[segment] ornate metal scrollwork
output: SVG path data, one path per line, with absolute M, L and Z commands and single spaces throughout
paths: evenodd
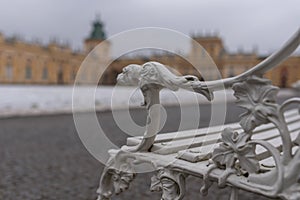
M 135 175 L 132 164 L 128 159 L 131 157 L 127 154 L 121 151 L 118 152 L 113 154 L 109 160 L 102 174 L 100 181 L 100 185 L 97 191 L 98 195 L 98 200 L 109 200 L 113 194 L 113 193 L 118 194 L 128 189 L 130 184 L 133 180 L 135 177 Z
M 143 94 L 144 98 L 144 106 L 146 106 L 148 112 L 146 130 L 143 139 L 139 145 L 134 147 L 123 147 L 124 150 L 133 152 L 140 151 L 148 151 L 152 146 L 157 133 L 159 129 L 160 117 L 160 111 L 158 106 L 153 106 L 160 103 L 159 97 L 159 93 L 162 88 L 167 88 L 174 91 L 178 90 L 179 88 L 183 88 L 189 90 L 194 91 L 194 84 L 199 82 L 198 78 L 190 75 L 186 76 L 177 76 L 174 74 L 162 64 L 157 62 L 148 62 L 141 66 L 139 65 L 129 65 L 124 68 L 121 74 L 119 74 L 117 80 L 119 85 L 139 86 Z M 201 89 L 196 92 L 203 94 L 209 101 L 213 98 L 212 94 L 206 89 Z
M 279 50 L 257 65 L 245 72 L 237 76 L 220 80 L 204 82 L 200 81 L 194 76 L 176 76 L 163 65 L 156 62 L 149 62 L 142 65 L 130 65 L 124 68 L 122 73 L 117 78 L 119 84 L 139 86 L 144 96 L 144 104 L 148 111 L 146 131 L 140 144 L 134 147 L 125 147 L 113 154 L 104 171 L 100 181 L 100 186 L 98 190 L 99 200 L 109 200 L 113 193 L 118 193 L 127 189 L 130 183 L 134 179 L 134 175 L 129 156 L 135 154 L 131 152 L 146 152 L 150 150 L 159 128 L 160 112 L 155 105 L 160 103 L 159 98 L 159 93 L 162 88 L 168 88 L 174 91 L 181 88 L 193 91 L 202 94 L 209 100 L 213 100 L 213 92 L 225 88 L 232 88 L 237 98 L 237 104 L 247 111 L 242 115 L 240 123 L 245 132 L 237 133 L 230 129 L 225 129 L 222 133 L 221 144 L 213 151 L 212 163 L 204 177 L 204 184 L 200 192 L 205 195 L 213 181 L 209 179 L 209 175 L 215 168 L 224 169 L 223 173 L 219 178 L 219 185 L 224 187 L 228 177 L 232 174 L 243 176 L 247 172 L 247 182 L 239 182 L 250 191 L 273 197 L 279 197 L 285 199 L 300 199 L 300 149 L 292 154 L 292 146 L 300 144 L 300 135 L 296 140 L 292 141 L 283 113 L 284 109 L 292 103 L 300 103 L 300 98 L 295 98 L 278 105 L 275 100 L 278 88 L 271 85 L 269 80 L 262 78 L 262 75 L 286 59 L 300 44 L 300 28 L 289 41 Z M 184 174 L 167 169 L 159 170 L 158 175 L 152 178 L 151 190 L 159 190 L 163 192 L 162 200 L 181 200 L 184 195 Z M 266 123 L 273 123 L 278 130 L 282 141 L 282 154 L 271 144 L 262 140 L 251 140 L 252 132 L 256 127 Z M 276 167 L 265 173 L 260 173 L 259 161 L 256 157 L 255 152 L 257 144 L 266 149 L 274 159 Z M 237 185 L 232 185 L 231 200 L 237 199 Z
M 136 152 L 139 151 L 148 151 L 151 147 L 158 131 L 160 116 L 159 109 L 153 105 L 160 103 L 159 98 L 159 92 L 164 87 L 174 91 L 182 88 L 202 94 L 209 100 L 213 100 L 213 92 L 222 89 L 232 87 L 233 84 L 241 82 L 250 77 L 256 75 L 261 75 L 273 68 L 288 57 L 300 44 L 300 28 L 282 48 L 257 65 L 243 73 L 237 76 L 225 79 L 203 82 L 199 81 L 197 77 L 189 75 L 185 76 L 177 76 L 175 75 L 163 65 L 157 62 L 148 62 L 141 66 L 135 64 L 126 66 L 121 74 L 117 78 L 118 84 L 124 85 L 139 86 L 143 93 L 144 97 L 144 104 L 147 108 L 148 112 L 147 121 L 147 125 L 142 142 L 137 147 L 123 147 L 128 151 Z M 155 120 L 150 123 L 151 118 Z
M 219 185 L 224 186 L 230 174 L 243 175 L 241 172 L 245 171 L 249 175 L 247 183 L 243 183 L 251 191 L 263 194 L 272 197 L 280 197 L 286 199 L 300 199 L 300 186 L 299 182 L 300 166 L 300 155 L 299 148 L 293 156 L 292 151 L 293 144 L 291 139 L 290 132 L 285 121 L 283 111 L 290 103 L 300 103 L 300 98 L 294 98 L 285 102 L 281 105 L 276 104 L 276 96 L 278 91 L 277 87 L 272 86 L 269 80 L 256 76 L 252 76 L 240 83 L 235 83 L 232 88 L 237 99 L 237 105 L 247 110 L 242 114 L 240 124 L 245 132 L 237 133 L 230 129 L 225 129 L 222 133 L 221 143 L 218 147 L 214 149 L 212 159 L 214 164 L 210 168 L 204 178 L 207 179 L 210 172 L 216 168 L 225 169 L 223 174 L 219 179 Z M 282 141 L 282 156 L 276 147 L 266 141 L 260 140 L 251 140 L 252 132 L 256 127 L 268 123 L 273 123 L 278 130 Z M 259 145 L 266 149 L 274 159 L 276 166 L 275 168 L 266 173 L 260 173 L 259 161 L 255 154 L 256 145 Z M 299 137 L 293 143 L 298 144 Z
M 153 191 L 162 191 L 162 196 L 161 200 L 180 200 L 184 197 L 185 193 L 185 175 L 179 172 L 174 171 L 167 169 L 160 169 L 157 174 L 158 175 L 154 175 L 151 179 L 151 185 L 150 190 Z

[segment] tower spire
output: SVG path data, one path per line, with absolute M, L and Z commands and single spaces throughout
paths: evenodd
M 106 35 L 104 31 L 103 24 L 103 23 L 100 18 L 100 14 L 97 14 L 96 17 L 95 21 L 93 22 L 93 26 L 92 30 L 88 39 L 98 40 L 102 40 L 106 39 Z
M 106 39 L 106 34 L 104 30 L 104 26 L 103 23 L 100 18 L 100 13 L 96 14 L 96 17 L 92 24 L 92 29 L 88 37 L 86 38 L 85 43 L 85 48 L 86 52 L 90 52 L 94 47 L 98 45 L 98 44 Z

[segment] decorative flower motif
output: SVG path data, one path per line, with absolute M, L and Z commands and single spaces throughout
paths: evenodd
M 234 168 L 237 160 L 239 160 L 240 167 L 250 173 L 258 172 L 259 168 L 259 163 L 256 157 L 255 152 L 255 147 L 251 144 L 247 143 L 250 136 L 244 133 L 243 134 L 239 134 L 235 132 L 230 128 L 226 128 L 222 133 L 221 137 L 222 142 L 218 147 L 214 149 L 213 154 L 212 160 L 214 161 L 217 166 L 226 166 L 226 168 Z
M 123 170 L 114 170 L 112 177 L 113 185 L 114 189 L 116 194 L 118 194 L 128 189 L 129 186 L 131 181 L 134 179 L 134 175 L 135 174 L 131 173 L 131 169 L 127 168 L 129 167 L 127 166 L 124 167 L 129 169 Z M 123 164 L 126 165 L 128 164 Z
M 152 191 L 156 191 L 158 192 L 162 190 L 162 187 L 160 179 L 159 180 L 158 176 L 155 175 L 151 177 L 151 183 L 150 190 Z
M 185 193 L 185 178 L 183 174 L 182 173 L 163 168 L 158 171 L 157 175 L 154 175 L 151 179 L 151 183 L 150 190 L 153 191 L 162 191 L 162 198 L 160 199 L 167 200 L 178 200 L 182 199 Z
M 164 169 L 160 169 L 157 174 L 151 177 L 151 183 L 150 190 L 158 192 L 163 190 L 165 186 L 170 187 L 174 186 L 175 182 L 169 177 L 170 173 L 170 171 Z
M 278 104 L 276 104 L 276 96 L 278 92 L 279 88 L 271 85 L 271 81 L 267 79 L 262 78 L 255 76 L 247 78 L 244 82 L 239 83 L 235 83 L 232 88 L 235 92 L 234 95 L 237 99 L 236 104 L 248 111 L 241 115 L 241 119 L 240 124 L 245 131 L 245 132 L 249 132 L 258 126 L 263 124 L 268 123 L 271 116 L 276 116 L 277 112 Z

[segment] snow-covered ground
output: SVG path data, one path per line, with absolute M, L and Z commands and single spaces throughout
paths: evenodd
M 129 106 L 134 107 L 140 106 L 143 101 L 142 93 L 138 89 L 127 87 L 99 86 L 95 91 L 92 87 L 84 86 L 76 87 L 76 94 L 73 99 L 73 86 L 44 86 L 22 85 L 0 85 L 0 117 L 47 114 L 56 113 L 72 113 L 72 103 L 74 103 L 77 109 L 83 111 L 87 111 L 95 109 L 87 102 L 90 102 L 88 98 L 92 95 L 95 98 L 91 99 L 97 111 L 104 110 L 125 108 Z M 163 105 L 202 103 L 207 103 L 206 98 L 201 95 L 190 92 L 189 91 L 181 90 L 174 92 L 167 90 L 163 90 L 161 93 L 161 101 Z M 228 90 L 215 93 L 215 98 L 214 102 L 234 101 L 233 93 L 231 90 Z M 287 90 L 281 90 L 279 95 L 292 95 L 293 91 Z

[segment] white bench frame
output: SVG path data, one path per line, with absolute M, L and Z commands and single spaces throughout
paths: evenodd
M 238 189 L 245 190 L 273 198 L 290 199 L 300 199 L 300 151 L 298 147 L 300 143 L 300 134 L 296 135 L 291 129 L 290 124 L 299 124 L 300 118 L 295 117 L 295 111 L 283 113 L 287 106 L 294 103 L 300 103 L 300 98 L 293 98 L 286 101 L 281 105 L 277 104 L 275 98 L 279 88 L 271 85 L 270 81 L 262 77 L 267 71 L 275 67 L 284 60 L 300 45 L 300 30 L 298 30 L 286 44 L 280 50 L 249 70 L 235 77 L 220 80 L 203 82 L 192 76 L 177 76 L 173 74 L 162 64 L 155 62 L 148 62 L 141 66 L 131 65 L 124 68 L 122 73 L 118 77 L 118 83 L 126 85 L 138 85 L 143 93 L 145 105 L 148 111 L 146 131 L 143 137 L 129 138 L 126 145 L 118 150 L 113 150 L 109 152 L 111 156 L 102 174 L 98 191 L 98 200 L 109 200 L 114 193 L 118 194 L 128 188 L 130 183 L 135 177 L 133 160 L 140 162 L 151 163 L 158 173 L 152 179 L 151 190 L 162 190 L 162 200 L 179 200 L 183 198 L 185 193 L 185 177 L 190 174 L 204 179 L 204 184 L 201 188 L 201 194 L 206 195 L 210 186 L 216 180 L 221 188 L 227 186 L 232 187 L 231 200 L 238 200 Z M 237 105 L 247 110 L 243 115 L 239 123 L 227 125 L 218 138 L 211 139 L 211 143 L 219 144 L 210 152 L 190 151 L 183 150 L 176 153 L 172 152 L 154 152 L 155 147 L 159 148 L 163 138 L 172 138 L 176 133 L 161 134 L 157 136 L 160 120 L 160 114 L 159 107 L 153 105 L 159 104 L 159 93 L 162 88 L 167 88 L 175 91 L 180 87 L 203 95 L 209 100 L 213 100 L 213 92 L 225 88 L 233 88 L 237 101 Z M 263 139 L 262 134 L 278 132 L 276 141 L 272 143 L 273 136 Z M 271 157 L 271 166 L 264 167 L 260 162 Z M 182 132 L 183 141 L 186 132 Z M 256 139 L 255 135 L 262 136 Z M 199 133 L 205 129 L 199 129 Z M 206 141 L 206 145 L 211 144 Z

